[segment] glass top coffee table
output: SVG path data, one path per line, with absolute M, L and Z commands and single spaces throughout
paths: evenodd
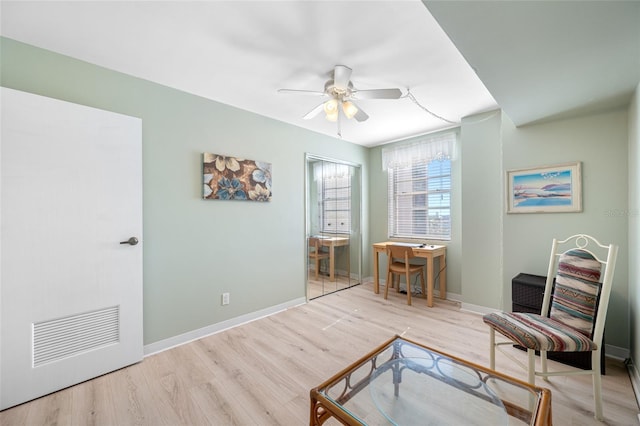
M 406 339 L 396 336 L 311 391 L 310 425 L 334 424 L 365 425 L 551 425 L 551 394 L 548 389 L 537 387 L 472 363 L 443 353 Z

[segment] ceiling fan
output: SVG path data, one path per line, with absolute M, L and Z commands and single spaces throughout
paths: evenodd
M 329 99 L 319 104 L 306 114 L 303 119 L 312 119 L 324 110 L 326 120 L 338 123 L 338 135 L 341 136 L 340 127 L 340 119 L 343 114 L 348 119 L 354 118 L 359 122 L 366 121 L 369 117 L 354 101 L 369 99 L 397 99 L 401 97 L 402 92 L 399 88 L 376 89 L 359 90 L 355 88 L 351 80 L 352 69 L 343 65 L 336 65 L 332 73 L 333 78 L 328 80 L 325 84 L 324 91 L 317 91 L 290 89 L 279 89 L 278 93 L 285 93 L 315 95 L 324 97 Z

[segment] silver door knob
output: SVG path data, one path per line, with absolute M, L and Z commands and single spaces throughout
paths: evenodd
M 120 242 L 120 244 L 128 244 L 134 246 L 132 245 L 137 245 L 139 241 L 138 240 L 136 237 L 130 237 L 128 240 Z

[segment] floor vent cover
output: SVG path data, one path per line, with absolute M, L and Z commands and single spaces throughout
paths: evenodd
M 119 342 L 119 306 L 108 308 L 33 324 L 33 367 L 37 367 L 47 363 L 70 357 L 79 353 L 107 345 Z

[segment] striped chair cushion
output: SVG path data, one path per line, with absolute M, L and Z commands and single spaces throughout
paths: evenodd
M 484 315 L 483 321 L 498 332 L 524 347 L 536 350 L 559 351 L 591 351 L 597 349 L 597 344 L 582 333 L 577 331 L 571 327 L 547 317 L 543 317 L 537 314 L 518 312 L 501 312 Z
M 592 336 L 599 293 L 601 287 L 600 282 L 601 264 L 591 253 L 580 249 L 574 249 L 561 255 L 559 260 L 555 286 L 551 304 L 550 318 L 562 323 L 587 336 Z

